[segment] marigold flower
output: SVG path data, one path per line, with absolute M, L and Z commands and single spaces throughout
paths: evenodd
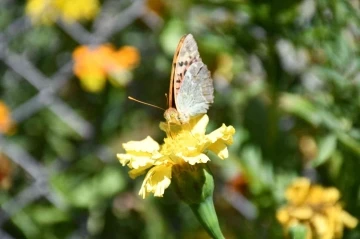
M 0 102 L 0 133 L 7 134 L 11 134 L 13 129 L 14 129 L 14 123 L 12 119 L 11 118 L 10 110 L 8 108 L 1 100 Z
M 104 88 L 106 81 L 106 72 L 103 66 L 104 63 L 111 53 L 112 49 L 109 45 L 101 45 L 103 46 L 91 47 L 85 46 L 81 46 L 75 49 L 73 53 L 74 65 L 73 69 L 74 73 L 81 81 L 80 81 L 85 90 L 92 92 L 97 92 Z
M 352 228 L 356 227 L 358 220 L 343 210 L 341 204 L 339 203 L 340 193 L 336 188 L 325 188 L 319 185 L 312 185 L 308 179 L 304 178 L 299 178 L 289 186 L 285 193 L 288 204 L 284 207 L 279 209 L 276 216 L 278 220 L 284 227 L 287 233 L 290 229 L 290 228 L 299 224 L 304 225 L 307 229 L 307 238 L 317 238 L 324 239 L 341 238 L 344 227 Z
M 68 22 L 72 22 L 85 19 L 86 20 L 90 20 L 94 18 L 97 14 L 99 10 L 99 1 L 97 0 L 55 0 L 55 5 L 58 10 L 59 8 L 59 11 L 63 20 Z
M 129 46 L 126 46 L 122 47 L 113 53 L 113 59 L 116 64 L 114 64 L 114 66 L 120 68 L 118 67 L 124 68 L 128 70 L 132 70 L 134 68 L 138 65 L 140 59 L 138 51 L 135 47 Z
M 113 83 L 118 86 L 124 86 L 130 81 L 132 76 L 129 71 L 135 67 L 139 61 L 139 54 L 136 48 L 128 46 L 123 47 L 116 51 L 111 45 L 107 44 L 108 45 L 92 46 L 80 46 L 74 50 L 73 54 L 74 64 L 73 70 L 75 75 L 79 78 L 84 89 L 90 92 L 99 92 L 104 88 L 107 78 L 111 78 Z
M 26 12 L 34 23 L 47 24 L 51 24 L 60 18 L 67 22 L 72 22 L 85 19 L 88 20 L 93 19 L 99 11 L 99 0 L 28 0 L 26 6 Z
M 167 136 L 164 140 L 164 144 L 161 146 L 149 136 L 141 141 L 132 141 L 122 144 L 127 154 L 116 154 L 119 160 L 123 166 L 127 165 L 131 170 L 128 175 L 134 178 L 147 172 L 139 193 L 144 199 L 150 192 L 158 197 L 162 197 L 166 188 L 168 188 L 171 182 L 173 166 L 177 166 L 177 170 L 182 165 L 186 166 L 209 162 L 210 158 L 204 153 L 207 149 L 213 152 L 223 159 L 228 157 L 227 145 L 233 144 L 233 136 L 236 130 L 231 126 L 225 126 L 224 124 L 219 128 L 209 134 L 205 134 L 206 127 L 208 123 L 209 119 L 207 115 L 192 118 L 188 124 L 180 125 L 175 125 L 164 123 L 160 123 L 160 129 L 166 132 Z

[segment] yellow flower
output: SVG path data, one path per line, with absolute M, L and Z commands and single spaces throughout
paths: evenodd
M 93 19 L 99 11 L 99 0 L 28 0 L 26 6 L 26 12 L 34 23 L 51 24 L 60 18 L 61 19 L 67 22 L 72 22 L 85 19 L 88 20 Z
M 235 130 L 232 126 L 225 126 L 224 124 L 219 128 L 209 134 L 205 134 L 206 127 L 208 123 L 209 119 L 207 115 L 203 115 L 191 119 L 188 124 L 180 125 L 171 125 L 164 122 L 160 123 L 160 128 L 166 132 L 167 136 L 164 140 L 164 144 L 161 146 L 149 136 L 141 141 L 132 141 L 122 144 L 127 154 L 116 154 L 123 166 L 127 165 L 131 170 L 128 175 L 134 178 L 147 172 L 139 193 L 144 199 L 148 193 L 154 193 L 154 196 L 162 197 L 166 188 L 168 188 L 171 182 L 173 166 L 181 167 L 183 165 L 185 166 L 208 162 L 210 159 L 204 152 L 208 150 L 212 151 L 222 159 L 228 158 L 227 145 L 232 144 Z
M 28 16 L 31 18 L 32 22 L 36 23 L 40 23 L 48 25 L 54 22 L 58 18 L 59 14 L 59 12 L 55 9 L 54 2 L 51 0 L 28 0 L 26 5 L 25 10 Z
M 128 46 L 123 47 L 116 51 L 112 46 L 108 44 L 96 46 L 80 46 L 75 49 L 73 53 L 74 66 L 73 69 L 74 73 L 80 80 L 82 87 L 89 92 L 99 92 L 104 88 L 107 78 L 112 78 L 112 83 L 116 83 L 116 86 L 124 86 L 130 81 L 132 75 L 128 72 L 138 64 L 140 56 L 136 48 Z
M 99 1 L 97 0 L 55 0 L 55 5 L 57 10 L 58 9 L 63 20 L 68 22 L 72 22 L 85 19 L 86 20 L 90 20 L 94 18 L 97 14 L 99 10 Z
M 10 111 L 6 105 L 0 99 L 0 133 L 7 134 L 9 134 L 13 133 L 14 127 L 15 126 L 13 121 L 11 118 Z
M 339 201 L 340 193 L 335 187 L 325 188 L 319 185 L 312 185 L 308 179 L 304 178 L 299 178 L 289 186 L 285 193 L 288 204 L 284 207 L 279 209 L 276 216 L 278 220 L 284 227 L 286 232 L 288 232 L 290 228 L 298 224 L 302 224 L 308 229 L 307 234 L 307 239 L 315 238 L 324 239 L 341 238 L 344 227 L 352 228 L 356 227 L 358 220 L 343 210 Z

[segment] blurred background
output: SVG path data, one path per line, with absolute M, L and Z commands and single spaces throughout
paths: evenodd
M 128 100 L 127 95 L 165 108 L 173 54 L 182 35 L 192 33 L 198 44 L 201 57 L 212 73 L 215 87 L 215 101 L 208 113 L 210 120 L 209 130 L 217 128 L 223 123 L 235 126 L 236 132 L 229 158 L 223 161 L 213 156 L 211 166 L 216 181 L 215 206 L 225 238 L 284 238 L 283 230 L 276 218 L 277 209 L 286 203 L 284 191 L 293 179 L 304 176 L 325 187 L 334 186 L 341 192 L 341 206 L 356 218 L 360 217 L 360 67 L 359 47 L 360 39 L 360 1 L 303 0 L 299 1 L 235 1 L 214 0 L 210 1 L 120 0 L 30 0 L 26 1 L 0 0 L 0 239 L 81 238 L 209 238 L 187 206 L 179 201 L 170 187 L 162 198 L 147 197 L 144 201 L 138 194 L 143 178 L 129 179 L 128 168 L 121 166 L 115 155 L 123 152 L 122 143 L 132 140 L 140 140 L 149 135 L 161 143 L 165 135 L 158 127 L 160 121 L 164 121 L 162 111 Z M 360 226 L 352 230 L 345 230 L 343 238 L 360 238 Z

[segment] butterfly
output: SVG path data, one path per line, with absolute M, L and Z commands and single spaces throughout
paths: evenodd
M 168 99 L 168 109 L 165 111 L 164 116 L 167 122 L 177 124 L 179 125 L 189 123 L 190 118 L 201 114 L 205 114 L 214 100 L 213 91 L 214 93 L 213 81 L 211 77 L 210 72 L 202 61 L 199 54 L 198 47 L 194 38 L 190 33 L 181 37 L 173 58 L 169 92 Z

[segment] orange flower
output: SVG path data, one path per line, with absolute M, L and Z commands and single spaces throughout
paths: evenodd
M 73 53 L 74 65 L 73 69 L 75 75 L 82 81 L 80 81 L 84 89 L 91 92 L 98 92 L 102 90 L 106 82 L 106 72 L 103 65 L 107 60 L 111 54 L 112 50 L 111 46 L 107 45 L 102 45 L 96 47 L 82 46 L 78 47 Z
M 73 53 L 74 65 L 74 73 L 81 81 L 81 83 L 85 90 L 92 92 L 100 92 L 104 87 L 108 76 L 115 80 L 116 85 L 125 86 L 131 79 L 131 75 L 128 70 L 132 70 L 139 62 L 139 54 L 136 48 L 128 46 L 123 47 L 116 51 L 111 45 L 101 45 L 96 47 L 82 46 L 78 47 Z
M 11 133 L 14 128 L 14 123 L 11 118 L 10 112 L 7 106 L 1 101 L 0 102 L 0 133 L 7 134 L 11 134 Z
M 139 62 L 139 55 L 138 50 L 134 47 L 128 46 L 124 46 L 118 50 L 113 52 L 112 57 L 113 62 L 114 60 L 112 67 L 114 67 L 114 68 L 108 70 L 110 71 L 117 68 L 125 69 L 130 70 L 136 67 Z

